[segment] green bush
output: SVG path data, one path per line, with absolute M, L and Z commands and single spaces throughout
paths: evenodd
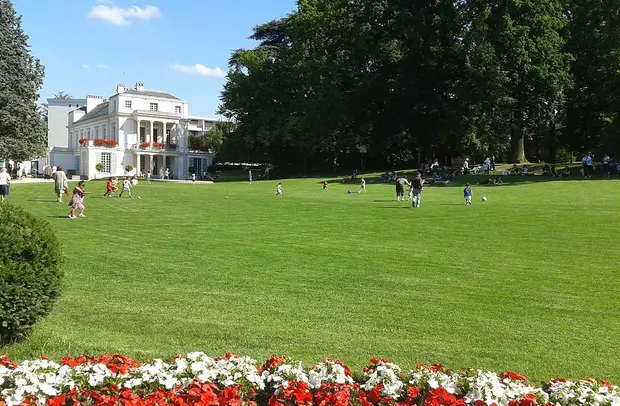
M 48 222 L 33 215 L 21 208 L 5 203 L 0 206 L 0 344 L 7 344 L 24 338 L 38 320 L 50 313 L 60 294 L 60 285 L 63 274 L 61 267 L 63 260 L 60 244 Z

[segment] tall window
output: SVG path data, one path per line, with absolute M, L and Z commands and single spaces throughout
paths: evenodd
M 155 112 L 159 111 L 158 110 L 158 104 L 156 103 L 150 103 L 150 111 Z
M 166 129 L 165 134 L 165 143 L 167 144 L 171 144 L 171 131 L 170 129 Z
M 116 101 L 113 101 L 112 104 L 112 111 L 115 112 L 116 112 Z
M 115 140 L 117 139 L 116 136 L 116 127 L 113 125 L 111 128 L 110 138 L 111 140 Z
M 87 137 L 90 141 L 91 138 L 91 135 L 90 128 L 88 128 L 87 131 Z
M 109 173 L 111 172 L 111 153 L 101 153 L 101 164 L 102 162 L 104 168 L 102 172 Z
M 146 142 L 146 131 L 145 127 L 140 127 L 140 142 Z
M 181 114 L 181 106 L 175 106 L 175 113 Z
M 201 175 L 202 173 L 202 158 L 193 158 L 192 161 L 193 161 L 193 165 L 195 172 L 197 175 Z
M 99 128 L 97 125 L 94 130 L 95 130 L 94 138 L 95 136 L 95 138 L 99 138 Z
M 125 102 L 125 107 L 128 108 L 132 108 L 132 101 L 128 100 L 126 101 Z
M 103 139 L 107 139 L 106 136 L 107 136 L 106 131 L 106 125 L 103 125 L 102 128 L 102 137 Z

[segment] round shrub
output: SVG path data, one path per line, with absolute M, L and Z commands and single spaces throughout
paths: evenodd
M 23 339 L 38 320 L 50 313 L 60 294 L 60 284 L 63 273 L 61 267 L 63 260 L 60 244 L 48 222 L 35 216 L 23 209 L 6 203 L 0 204 L 0 344 L 6 344 Z

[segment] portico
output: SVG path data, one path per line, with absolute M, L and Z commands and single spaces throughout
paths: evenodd
M 147 142 L 149 143 L 176 144 L 176 140 L 178 135 L 178 120 L 157 120 L 137 117 L 135 120 L 136 124 L 136 132 L 138 136 L 138 142 L 143 143 Z

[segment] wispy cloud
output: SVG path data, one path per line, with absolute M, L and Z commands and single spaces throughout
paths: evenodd
M 219 67 L 211 68 L 201 64 L 196 64 L 192 66 L 183 65 L 179 64 L 175 64 L 170 66 L 171 69 L 185 73 L 196 74 L 207 77 L 225 77 L 226 73 Z
M 163 16 L 158 7 L 149 5 L 145 6 L 130 6 L 126 8 L 122 8 L 116 5 L 110 0 L 99 0 L 99 3 L 104 3 L 92 7 L 88 17 L 98 19 L 113 25 L 122 26 L 127 26 L 138 20 L 146 21 Z
M 101 69 L 107 69 L 111 68 L 109 66 L 104 64 L 98 63 L 99 64 L 92 65 L 86 64 L 82 64 L 81 67 L 85 69 L 90 69 L 94 68 Z

